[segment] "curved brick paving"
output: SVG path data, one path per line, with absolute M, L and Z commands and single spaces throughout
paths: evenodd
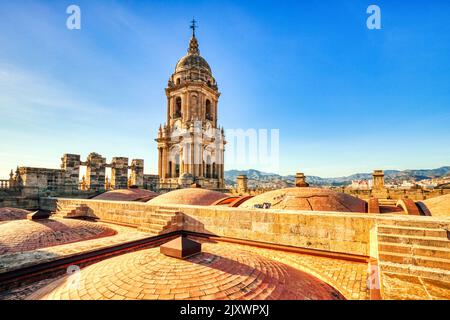
M 164 256 L 159 252 L 159 248 L 149 249 L 116 257 L 97 263 L 82 270 L 79 285 L 75 286 L 71 279 L 65 277 L 34 293 L 29 299 L 89 299 L 158 299 L 162 300 L 171 299 L 249 299 L 258 300 L 271 299 L 345 299 L 342 295 L 329 285 L 310 275 L 279 262 L 271 260 L 253 253 L 229 248 L 214 244 L 203 244 L 203 253 L 185 260 L 181 260 Z
M 226 194 L 219 192 L 206 189 L 196 188 L 188 188 L 184 189 L 180 189 L 168 192 L 156 197 L 146 203 L 157 206 L 164 205 L 190 205 L 207 206 L 211 205 L 217 201 L 222 199 L 229 198 Z
M 116 231 L 104 225 L 86 221 L 62 219 L 50 219 L 48 220 L 37 221 L 21 220 L 0 224 L 0 255 L 8 254 L 12 253 L 29 251 L 37 249 L 86 240 L 115 235 Z
M 21 220 L 26 219 L 28 214 L 32 212 L 26 210 L 14 208 L 0 208 L 0 222 L 19 220 Z
M 250 209 L 255 207 L 255 205 L 261 205 L 265 203 L 271 203 L 271 209 L 296 210 L 317 211 L 350 212 L 366 212 L 366 202 L 362 200 L 347 194 L 341 193 L 326 189 L 308 187 L 304 188 L 293 187 L 291 188 L 280 189 L 266 192 L 256 196 L 242 203 L 238 208 L 245 208 Z

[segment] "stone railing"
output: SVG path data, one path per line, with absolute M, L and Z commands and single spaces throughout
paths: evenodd
M 10 180 L 0 180 L 0 189 L 10 189 L 11 187 Z

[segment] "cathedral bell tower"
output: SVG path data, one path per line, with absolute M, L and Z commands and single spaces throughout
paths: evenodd
M 195 33 L 196 26 L 194 20 L 191 27 L 193 31 L 187 54 L 179 60 L 173 73 L 170 78 L 166 89 L 167 103 L 167 123 L 159 127 L 158 138 L 158 172 L 162 187 L 188 186 L 194 183 L 199 184 L 203 187 L 213 189 L 224 188 L 224 147 L 225 143 L 223 128 L 219 128 L 217 122 L 217 108 L 220 95 L 217 84 L 212 74 L 211 68 L 205 59 L 200 55 L 199 46 Z

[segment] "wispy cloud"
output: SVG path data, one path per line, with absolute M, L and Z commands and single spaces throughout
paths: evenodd
M 82 98 L 80 94 L 74 92 L 62 83 L 42 74 L 38 74 L 9 65 L 0 65 L 0 114 L 1 118 L 11 121 L 20 120 L 23 125 L 24 120 L 32 124 L 36 117 L 41 117 L 46 114 L 62 113 L 66 112 L 71 113 L 77 113 L 79 117 L 97 115 L 107 111 L 107 108 Z

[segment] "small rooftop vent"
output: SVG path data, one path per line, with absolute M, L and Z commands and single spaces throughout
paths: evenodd
M 160 246 L 160 253 L 170 257 L 181 259 L 185 259 L 194 255 L 201 253 L 201 243 L 189 239 L 185 236 L 181 236 L 164 244 Z

